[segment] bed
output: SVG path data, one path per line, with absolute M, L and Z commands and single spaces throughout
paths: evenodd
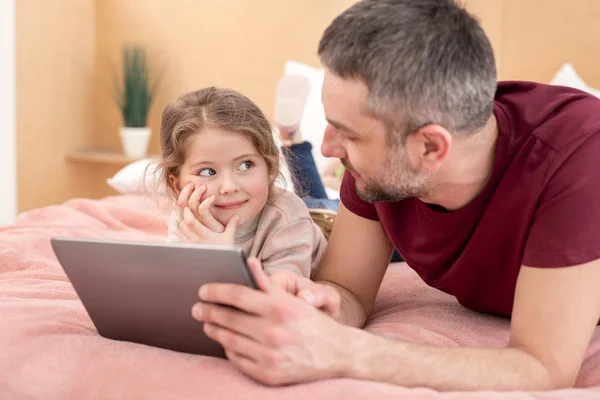
M 98 200 L 74 199 L 62 204 L 25 212 L 12 225 L 0 228 L 0 399 L 207 399 L 283 399 L 310 398 L 345 399 L 362 398 L 393 399 L 600 399 L 600 327 L 596 331 L 574 389 L 538 393 L 510 392 L 439 393 L 425 388 L 410 389 L 384 384 L 346 379 L 331 380 L 299 385 L 274 388 L 265 387 L 240 374 L 225 360 L 179 353 L 132 343 L 109 340 L 99 336 L 52 252 L 49 241 L 52 236 L 68 236 L 160 241 L 165 239 L 168 208 L 165 201 L 142 195 L 119 195 Z M 451 346 L 503 346 L 508 340 L 508 320 L 477 314 L 463 308 L 451 297 L 424 285 L 413 271 L 403 264 L 391 264 L 376 302 L 376 309 L 365 328 L 375 334 L 392 338 Z

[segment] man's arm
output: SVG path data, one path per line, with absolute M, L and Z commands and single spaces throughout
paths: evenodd
M 216 283 L 203 286 L 200 291 L 201 302 L 194 305 L 193 316 L 204 323 L 205 334 L 223 345 L 230 360 L 240 370 L 263 383 L 277 385 L 340 377 L 346 377 L 384 382 L 410 387 L 420 386 L 443 390 L 542 390 L 573 386 L 594 328 L 600 315 L 600 261 L 558 269 L 540 269 L 523 267 L 518 282 L 509 344 L 504 348 L 450 348 L 388 340 L 362 330 L 342 325 L 296 296 L 292 295 L 266 276 L 259 261 L 253 258 L 249 264 L 260 291 L 237 285 Z
M 373 336 L 365 332 L 356 333 L 356 340 L 345 342 L 351 345 L 347 370 L 344 375 L 355 378 L 380 381 L 406 386 L 423 386 L 441 390 L 473 390 L 478 389 L 515 390 L 541 390 L 570 387 L 574 384 L 592 335 L 600 316 L 600 259 L 583 265 L 562 268 L 542 269 L 523 266 L 518 279 L 511 325 L 510 340 L 507 347 L 494 349 L 474 348 L 449 348 L 403 342 L 396 342 Z
M 341 296 L 341 306 L 338 321 L 348 325 L 359 327 L 363 326 L 374 305 L 375 299 L 391 257 L 393 246 L 385 234 L 379 222 L 363 218 L 351 212 L 341 204 L 340 205 L 326 252 L 314 276 L 314 280 L 334 287 Z

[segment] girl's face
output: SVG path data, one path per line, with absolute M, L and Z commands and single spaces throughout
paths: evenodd
M 262 156 L 247 137 L 239 133 L 212 128 L 207 128 L 189 138 L 186 148 L 185 162 L 180 169 L 179 176 L 170 176 L 171 182 L 179 193 L 188 183 L 194 183 L 196 188 L 204 185 L 208 188 L 199 201 L 201 202 L 214 194 L 215 200 L 210 210 L 214 216 L 221 224 L 226 225 L 230 218 L 235 215 L 241 217 L 238 225 L 242 225 L 254 219 L 263 209 L 268 198 L 271 180 L 268 174 L 266 162 Z

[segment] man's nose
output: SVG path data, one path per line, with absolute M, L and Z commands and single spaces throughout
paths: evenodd
M 346 153 L 342 141 L 341 137 L 335 128 L 328 124 L 325 130 L 323 140 L 321 147 L 321 152 L 325 157 L 332 158 L 338 158 L 342 159 L 346 158 Z

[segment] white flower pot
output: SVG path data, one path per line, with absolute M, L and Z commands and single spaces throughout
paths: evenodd
M 121 127 L 119 133 L 124 153 L 128 158 L 137 159 L 142 158 L 146 156 L 151 135 L 151 128 L 147 127 Z

